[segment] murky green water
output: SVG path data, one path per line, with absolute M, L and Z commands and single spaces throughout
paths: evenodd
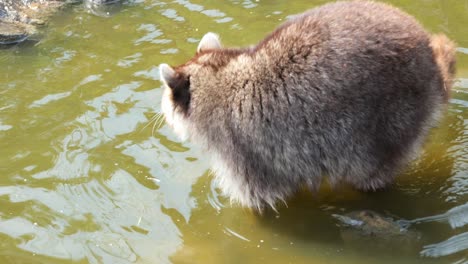
M 421 238 L 407 244 L 394 241 L 356 239 L 345 235 L 332 214 L 342 214 L 355 210 L 370 209 L 396 218 L 411 219 L 439 215 L 468 202 L 468 0 L 400 0 L 388 1 L 414 14 L 430 31 L 446 33 L 459 44 L 457 81 L 446 117 L 433 134 L 422 155 L 391 189 L 376 193 L 360 193 L 345 188 L 336 192 L 324 189 L 317 195 L 303 194 L 288 202 L 288 207 L 259 216 L 230 204 L 213 186 L 208 170 L 207 155 L 191 144 L 179 142 L 169 128 L 161 123 L 147 123 L 160 109 L 161 86 L 156 67 L 161 62 L 172 64 L 182 63 L 194 53 L 198 41 L 206 31 L 218 32 L 227 46 L 248 45 L 258 41 L 288 16 L 327 1 L 167 1 L 148 0 L 124 5 L 120 11 L 108 18 L 98 17 L 75 5 L 53 19 L 40 42 L 0 50 L 0 263 L 468 263 L 468 227 L 452 228 L 446 219 L 415 224 L 410 229 L 421 234 Z M 467 221 L 466 212 L 458 216 Z

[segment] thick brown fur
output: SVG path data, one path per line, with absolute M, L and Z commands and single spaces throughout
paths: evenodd
M 428 130 L 435 125 L 447 102 L 455 71 L 454 44 L 443 35 L 430 36 L 416 20 L 396 8 L 380 3 L 368 1 L 347 1 L 327 4 L 293 17 L 256 45 L 250 47 L 225 49 L 214 34 L 209 33 L 201 40 L 197 55 L 186 63 L 173 69 L 165 64 L 160 67 L 162 80 L 166 85 L 162 105 L 167 121 L 182 138 L 187 138 L 206 147 L 212 154 L 215 174 L 220 187 L 224 193 L 243 205 L 261 210 L 265 205 L 274 206 L 277 201 L 285 199 L 304 186 L 314 189 L 319 187 L 324 176 L 333 185 L 346 182 L 362 190 L 376 190 L 389 185 L 400 170 L 405 167 L 425 140 Z M 186 95 L 178 98 L 175 93 Z
M 446 99 L 449 99 L 450 90 L 453 85 L 456 68 L 456 62 L 455 58 L 456 48 L 455 44 L 444 35 L 442 34 L 432 35 L 431 42 L 431 46 L 434 52 L 434 56 L 444 81 L 444 88 L 446 92 Z

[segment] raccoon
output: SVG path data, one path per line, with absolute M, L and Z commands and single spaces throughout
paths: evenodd
M 215 177 L 219 187 L 232 201 L 259 211 L 286 199 L 303 187 L 316 191 L 325 178 L 333 186 L 344 182 L 364 191 L 373 191 L 389 186 L 399 172 L 415 157 L 431 127 L 435 125 L 446 107 L 455 72 L 455 44 L 443 35 L 430 35 L 415 19 L 396 8 L 386 4 L 369 1 L 343 1 L 323 5 L 296 16 L 283 24 L 256 45 L 242 48 L 224 48 L 216 34 L 208 33 L 201 39 L 194 57 L 184 64 L 176 67 L 160 64 L 160 77 L 165 87 L 162 102 L 162 110 L 167 122 L 180 137 L 201 144 L 212 154 Z

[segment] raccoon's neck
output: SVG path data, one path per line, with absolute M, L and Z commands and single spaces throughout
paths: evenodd
M 223 91 L 221 96 L 228 98 L 226 102 L 232 107 L 232 111 L 240 120 L 267 116 L 276 103 L 284 103 L 289 104 L 292 94 L 288 94 L 284 75 L 287 71 L 282 66 L 277 64 L 274 58 L 270 57 L 267 53 L 251 53 L 247 52 L 235 58 L 223 71 L 221 78 L 218 78 L 218 89 Z
M 223 81 L 223 84 L 230 84 L 228 89 L 241 90 L 245 90 L 245 86 L 249 83 L 253 83 L 260 86 L 266 85 L 270 80 L 278 78 L 279 70 L 283 63 L 280 64 L 278 59 L 263 51 L 256 51 L 253 49 L 246 49 L 245 52 L 233 59 L 229 66 L 225 68 L 222 75 L 226 81 Z

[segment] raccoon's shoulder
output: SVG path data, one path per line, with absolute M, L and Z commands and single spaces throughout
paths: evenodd
M 384 3 L 372 1 L 354 0 L 356 1 L 340 1 L 324 5 L 318 8 L 307 11 L 302 15 L 302 19 L 296 22 L 303 23 L 309 20 L 318 20 L 322 26 L 328 28 L 331 34 L 338 35 L 370 35 L 379 34 L 382 36 L 400 35 L 405 33 L 412 37 L 427 36 L 426 32 L 417 20 L 405 12 L 393 6 Z
M 274 49 L 278 47 L 294 50 L 295 47 L 305 47 L 320 44 L 326 45 L 326 41 L 340 39 L 347 39 L 355 41 L 359 38 L 365 38 L 376 39 L 380 38 L 401 39 L 403 34 L 414 40 L 419 39 L 427 38 L 427 33 L 415 19 L 397 8 L 386 4 L 372 1 L 339 1 L 308 10 L 301 14 L 291 16 L 286 22 L 281 25 L 258 44 L 255 49 L 269 48 Z

